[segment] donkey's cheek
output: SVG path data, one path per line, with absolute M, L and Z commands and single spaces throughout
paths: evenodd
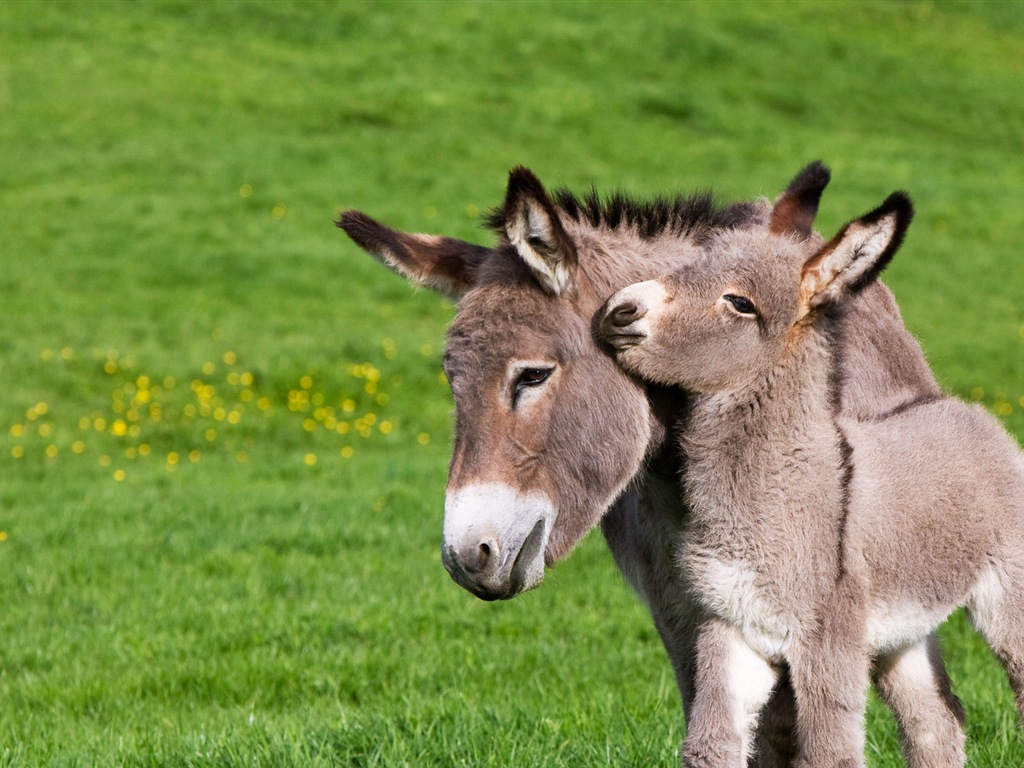
M 571 402 L 565 402 L 552 423 L 545 465 L 558 511 L 557 525 L 552 530 L 548 547 L 548 562 L 562 560 L 605 515 L 630 481 L 639 471 L 652 439 L 652 416 L 645 389 L 635 381 L 627 377 L 605 356 L 581 361 Z

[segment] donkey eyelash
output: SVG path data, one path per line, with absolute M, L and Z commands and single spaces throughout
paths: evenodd
M 526 388 L 540 385 L 549 378 L 554 368 L 545 368 L 537 367 L 523 369 L 516 378 L 515 389 L 517 393 L 523 389 Z
M 516 377 L 513 387 L 512 400 L 512 404 L 514 408 L 521 393 L 525 390 L 534 387 L 538 387 L 548 380 L 554 369 L 553 367 L 530 367 L 520 370 Z
M 745 315 L 756 315 L 756 308 L 754 304 L 750 299 L 743 296 L 732 294 L 725 294 L 722 298 L 730 304 L 736 312 Z

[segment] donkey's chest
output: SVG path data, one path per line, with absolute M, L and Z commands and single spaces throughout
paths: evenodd
M 779 663 L 786 659 L 798 620 L 792 610 L 793 603 L 784 599 L 773 578 L 755 563 L 743 558 L 724 558 L 713 550 L 704 549 L 698 545 L 685 547 L 683 559 L 690 581 L 704 610 L 737 627 L 751 647 L 771 661 Z
M 688 463 L 683 483 L 693 511 L 682 560 L 689 580 L 703 608 L 740 629 L 750 646 L 771 660 L 780 661 L 787 655 L 792 640 L 820 602 L 822 577 L 835 570 L 836 538 L 842 503 L 840 448 L 830 431 L 810 429 L 804 420 L 794 419 L 790 430 L 748 423 L 738 420 L 722 424 L 718 433 L 699 421 L 688 440 Z

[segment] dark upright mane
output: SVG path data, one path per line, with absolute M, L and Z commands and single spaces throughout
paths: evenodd
M 593 188 L 582 199 L 563 187 L 552 192 L 553 201 L 560 211 L 577 223 L 586 221 L 590 226 L 612 229 L 630 228 L 635 230 L 641 238 L 652 239 L 663 234 L 692 237 L 699 244 L 713 229 L 731 229 L 749 222 L 756 214 L 756 205 L 744 202 L 727 205 L 716 204 L 712 191 L 703 191 L 688 195 L 658 196 L 649 200 L 638 199 L 617 191 L 604 199 Z M 484 224 L 500 234 L 504 234 L 505 210 L 499 206 L 486 216 Z

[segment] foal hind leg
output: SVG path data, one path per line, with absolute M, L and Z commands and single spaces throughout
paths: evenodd
M 984 637 L 1004 668 L 1015 696 L 1022 727 L 1024 727 L 1024 563 L 1001 572 L 992 569 L 980 580 L 967 606 L 972 621 Z
M 897 722 L 903 754 L 908 768 L 962 768 L 966 759 L 965 753 L 964 714 L 961 704 L 953 692 L 935 635 L 931 635 L 918 643 L 877 659 L 873 675 L 877 692 L 893 713 Z

